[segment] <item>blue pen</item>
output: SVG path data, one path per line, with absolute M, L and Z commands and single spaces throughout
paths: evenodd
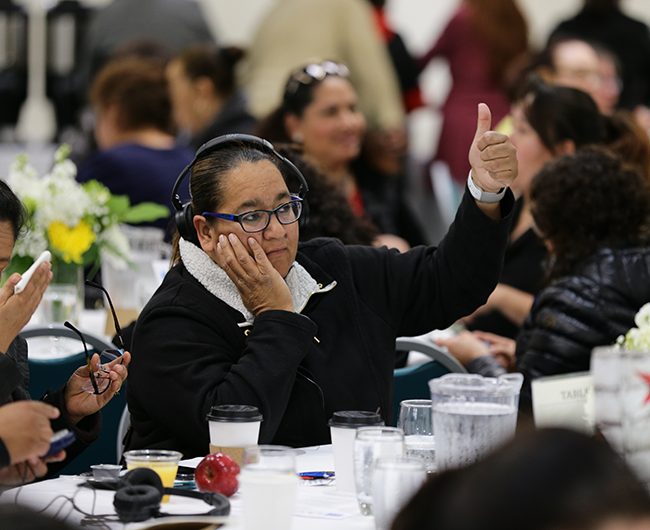
M 304 480 L 325 479 L 329 479 L 334 478 L 335 474 L 333 471 L 315 471 L 309 472 L 298 473 L 298 476 Z

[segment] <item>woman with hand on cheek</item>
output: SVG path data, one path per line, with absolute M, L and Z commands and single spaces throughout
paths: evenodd
M 437 248 L 421 246 L 404 253 L 367 246 L 346 246 L 336 239 L 320 238 L 299 244 L 299 223 L 304 212 L 307 186 L 297 169 L 263 140 L 245 135 L 221 136 L 202 147 L 177 184 L 189 173 L 192 202 L 184 206 L 177 201 L 179 225 L 173 266 L 140 316 L 134 333 L 131 381 L 127 393 L 133 431 L 130 448 L 152 447 L 179 450 L 188 458 L 207 454 L 209 441 L 206 416 L 212 406 L 223 404 L 253 405 L 263 413 L 259 442 L 298 447 L 330 443 L 328 420 L 339 410 L 379 410 L 385 422 L 390 425 L 396 336 L 421 334 L 435 327 L 444 327 L 483 304 L 498 279 L 514 199 L 508 188 L 518 172 L 515 151 L 507 136 L 490 131 L 490 112 L 486 105 L 480 105 L 476 136 L 469 155 L 473 167 L 469 189 L 450 232 Z M 300 190 L 290 190 L 284 180 L 291 174 L 301 182 Z

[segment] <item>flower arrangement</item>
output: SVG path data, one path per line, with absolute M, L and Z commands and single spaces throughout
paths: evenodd
M 650 351 L 650 302 L 641 307 L 635 316 L 635 323 L 637 327 L 631 328 L 624 336 L 622 335 L 617 338 L 616 345 L 618 348 L 630 351 Z
M 45 250 L 50 250 L 53 256 L 53 266 L 56 262 L 87 267 L 93 265 L 98 268 L 102 262 L 110 262 L 114 267 L 124 269 L 129 265 L 130 248 L 128 240 L 120 228 L 119 222 L 135 224 L 158 219 L 169 215 L 169 208 L 153 203 L 142 203 L 131 207 L 128 197 L 112 195 L 108 188 L 95 180 L 80 184 L 75 179 L 77 170 L 75 164 L 68 159 L 69 147 L 64 145 L 55 152 L 55 164 L 50 172 L 41 178 L 29 163 L 26 154 L 18 155 L 10 168 L 7 182 L 26 207 L 27 217 L 24 235 L 16 241 L 11 264 L 7 269 L 7 276 L 14 272 L 23 272 Z

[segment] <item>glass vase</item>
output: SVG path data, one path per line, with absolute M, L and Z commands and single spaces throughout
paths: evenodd
M 52 258 L 52 269 L 53 277 L 43 296 L 41 304 L 41 318 L 44 323 L 62 323 L 67 320 L 78 326 L 81 311 L 84 303 L 84 287 L 83 266 L 73 263 L 65 263 L 62 259 Z

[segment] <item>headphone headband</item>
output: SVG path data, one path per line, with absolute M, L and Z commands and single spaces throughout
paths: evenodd
M 309 189 L 308 185 L 303 175 L 291 161 L 277 152 L 269 141 L 252 135 L 244 134 L 227 134 L 215 138 L 202 145 L 197 151 L 194 158 L 182 172 L 177 179 L 172 190 L 172 195 L 171 200 L 174 207 L 177 211 L 181 211 L 184 206 L 178 194 L 178 189 L 186 176 L 191 170 L 198 160 L 217 150 L 222 149 L 237 143 L 254 148 L 276 158 L 286 165 L 298 179 L 300 182 L 299 197 L 304 199 Z
M 190 164 L 181 172 L 174 185 L 172 191 L 171 201 L 176 211 L 175 217 L 177 227 L 182 238 L 199 245 L 192 221 L 191 201 L 183 205 L 178 192 L 181 183 L 197 162 L 212 152 L 237 144 L 253 148 L 275 158 L 287 167 L 294 176 L 298 178 L 300 185 L 298 196 L 303 200 L 309 190 L 308 184 L 299 169 L 289 160 L 277 152 L 269 141 L 249 134 L 227 134 L 215 138 L 205 143 L 199 148 Z

